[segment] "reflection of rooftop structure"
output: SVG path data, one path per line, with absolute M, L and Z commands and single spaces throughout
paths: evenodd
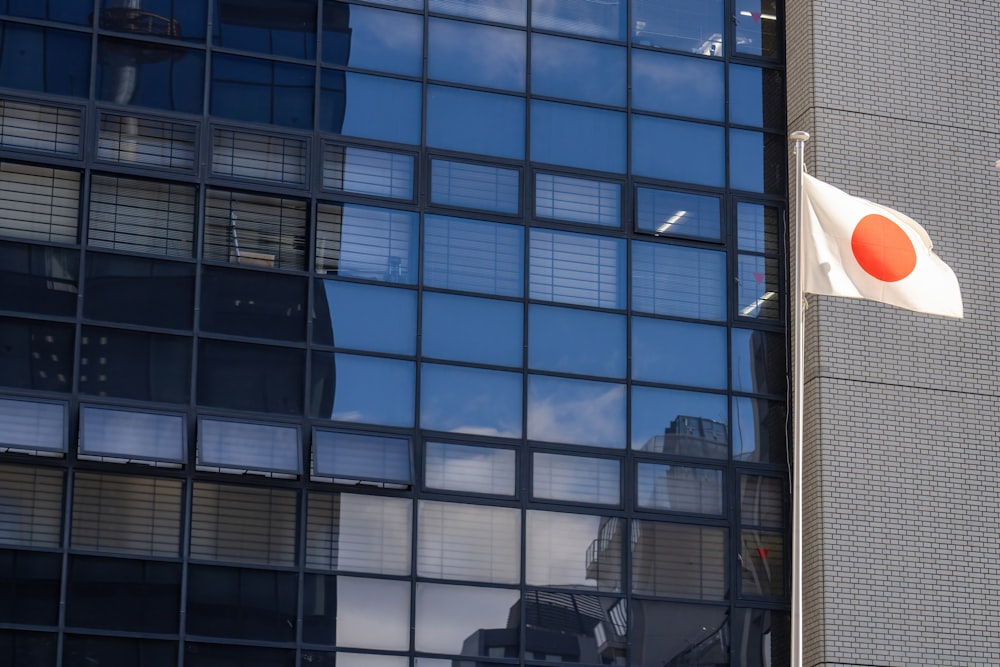
M 655 436 L 641 446 L 640 451 L 653 453 L 721 459 L 728 458 L 728 431 L 725 424 L 709 419 L 690 416 L 678 416 L 671 423 L 662 436 Z

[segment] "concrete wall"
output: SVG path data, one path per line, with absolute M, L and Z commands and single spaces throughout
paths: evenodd
M 1000 348 L 995 322 L 1000 312 L 1000 173 L 992 165 L 1000 156 L 1000 9 L 995 0 L 787 0 L 789 130 L 808 130 L 807 167 L 813 175 L 847 191 L 903 211 L 925 226 L 939 255 L 955 270 L 963 289 L 966 317 L 959 321 L 856 300 L 812 296 L 806 322 L 805 593 L 805 665 L 1000 665 Z

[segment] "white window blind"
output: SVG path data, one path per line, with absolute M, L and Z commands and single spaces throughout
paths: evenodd
M 327 143 L 324 147 L 323 172 L 323 188 L 330 190 L 367 194 L 400 199 L 411 199 L 413 195 L 414 159 L 412 155 L 401 154 L 352 146 L 341 146 Z
M 263 565 L 292 566 L 295 562 L 296 528 L 296 492 L 278 489 L 249 487 L 196 481 L 193 488 L 190 555 L 193 559 Z
M 304 140 L 221 129 L 215 129 L 213 136 L 212 159 L 212 172 L 218 175 L 241 178 L 272 181 L 285 184 L 303 185 L 306 179 L 307 145 Z
M 165 168 L 181 171 L 193 171 L 195 165 L 197 125 L 145 118 L 138 118 L 113 114 L 102 114 L 99 127 L 97 154 L 99 159 L 138 166 Z
M 2 465 L 0 469 L 0 544 L 24 547 L 59 547 L 61 540 L 63 481 L 63 471 L 55 469 Z
M 0 144 L 3 148 L 25 150 L 74 156 L 79 152 L 80 138 L 81 110 L 7 100 L 0 100 Z
M 0 235 L 36 241 L 76 243 L 79 213 L 80 174 L 76 172 L 23 164 L 3 163 L 0 167 Z
M 81 454 L 131 459 L 176 462 L 183 462 L 185 458 L 185 441 L 184 416 L 179 414 L 161 414 L 84 406 L 81 410 L 81 420 L 79 449 Z
M 198 465 L 240 470 L 253 470 L 299 474 L 301 466 L 299 429 L 293 426 L 268 425 L 204 418 L 199 421 L 198 450 Z
M 383 574 L 405 575 L 410 574 L 412 501 L 408 499 L 354 494 L 334 494 L 310 493 L 308 499 L 306 555 L 306 566 L 311 568 Z
M 0 398 L 0 424 L 4 424 L 0 436 L 0 450 L 6 447 L 58 452 L 63 452 L 66 448 L 66 404 L 8 398 Z
M 91 246 L 168 256 L 192 257 L 193 251 L 195 212 L 195 187 L 190 185 L 132 179 L 95 174 L 91 182 L 90 215 L 88 242 Z
M 306 228 L 306 205 L 303 201 L 222 190 L 210 189 L 206 196 L 204 255 L 206 259 L 245 265 L 295 269 L 305 268 Z

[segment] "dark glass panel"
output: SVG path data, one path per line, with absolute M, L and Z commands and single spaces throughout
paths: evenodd
M 736 460 L 765 463 L 786 463 L 788 459 L 787 444 L 787 431 L 788 425 L 785 404 L 780 401 L 773 401 L 740 397 L 734 397 L 732 406 L 733 414 L 733 455 Z
M 0 553 L 0 590 L 5 591 L 0 597 L 0 622 L 36 625 L 57 625 L 59 613 L 59 593 L 61 574 L 61 557 L 58 553 L 33 552 L 2 549 Z
M 733 329 L 732 334 L 732 389 L 739 391 L 769 394 L 784 395 L 786 386 L 786 341 L 783 335 L 777 333 L 744 329 Z
M 560 592 L 527 590 L 521 604 L 512 609 L 512 618 L 523 617 L 526 625 L 525 654 L 528 660 L 575 664 L 625 665 L 627 653 L 626 626 L 627 617 L 620 611 L 624 600 L 575 592 Z M 435 667 L 432 665 L 423 665 L 418 657 L 416 667 Z M 488 663 L 476 663 L 486 667 Z
M 725 72 L 723 63 L 699 58 L 682 56 L 636 49 L 632 51 L 632 102 L 635 109 L 720 121 L 724 120 L 725 104 Z
M 631 36 L 633 43 L 713 56 L 723 56 L 724 8 L 723 0 L 631 0 L 634 31 Z
M 209 340 L 202 340 L 199 347 L 198 400 L 199 405 L 290 414 L 301 414 L 304 406 L 303 395 L 305 360 L 303 350 Z
M 214 4 L 213 43 L 220 46 L 269 54 L 308 59 L 315 57 L 316 43 L 317 8 L 316 0 L 257 0 L 249 4 L 245 0 L 217 0 Z
M 593 2 L 586 0 L 532 0 L 532 28 L 545 29 L 579 35 L 603 38 L 613 40 L 624 40 L 626 30 L 626 0 L 607 0 L 600 2 Z
M 212 85 L 211 114 L 236 120 L 279 125 L 307 129 L 312 128 L 314 72 L 312 67 L 246 57 L 217 54 L 212 58 Z
M 73 556 L 70 561 L 67 588 L 66 625 L 73 627 L 145 632 L 174 633 L 178 632 L 181 577 L 181 565 L 176 563 L 79 556 Z
M 102 29 L 142 36 L 146 35 L 193 41 L 203 41 L 206 35 L 206 8 L 204 0 L 144 0 L 135 7 L 122 0 L 101 0 L 100 25 Z M 87 2 L 88 13 L 92 8 L 91 3 Z
M 531 56 L 532 60 L 531 79 L 532 92 L 535 94 L 617 106 L 626 106 L 626 55 L 623 47 L 539 34 L 533 34 Z
M 90 34 L 0 22 L 0 86 L 86 98 L 89 94 L 90 72 Z M 32 3 L 36 8 L 46 4 Z
M 732 645 L 733 664 L 744 665 L 748 667 L 789 667 L 791 654 L 790 645 L 791 626 L 789 613 L 784 611 L 738 608 L 734 612 L 732 626 L 733 636 L 742 639 Z
M 345 348 L 411 355 L 416 353 L 416 291 L 410 290 L 329 280 L 316 280 L 314 289 L 313 328 L 313 342 Z
M 722 600 L 727 596 L 726 529 L 722 528 L 660 522 L 634 520 L 631 526 L 632 592 L 650 595 L 708 600 Z
M 54 21 L 79 25 L 90 25 L 93 8 L 92 0 L 65 0 L 42 2 L 35 0 L 1 0 L 0 5 L 0 12 L 13 16 Z
M 323 0 L 323 48 L 322 59 L 323 63 L 416 76 L 422 74 L 423 22 L 420 15 L 379 9 L 332 0 Z
M 0 630 L 0 664 L 15 666 L 24 665 L 34 667 L 54 667 L 56 663 L 57 647 L 57 635 L 53 633 L 30 632 L 19 630 Z
M 488 88 L 502 89 L 523 92 L 525 88 L 526 58 L 526 44 L 524 31 L 501 28 L 460 21 L 430 18 L 428 28 L 428 76 L 432 79 L 468 84 Z
M 335 665 L 340 665 L 340 667 L 346 667 L 351 664 L 345 660 L 351 654 L 346 654 L 339 652 L 304 649 L 301 655 L 301 667 L 335 667 Z M 378 658 L 384 656 L 370 656 L 367 654 L 361 654 L 362 661 L 367 663 L 367 661 L 373 658 Z M 402 664 L 398 667 L 408 667 L 409 661 L 405 658 L 397 658 Z
M 725 135 L 722 127 L 677 120 L 636 115 L 633 119 L 632 148 L 632 167 L 635 174 L 667 180 L 722 187 L 725 179 Z
M 587 446 L 604 447 L 620 449 L 625 447 L 626 437 L 626 388 L 624 384 L 618 384 L 536 375 L 530 375 L 528 383 L 527 426 L 528 439 Z
M 699 514 L 721 515 L 723 511 L 723 471 L 716 469 L 638 462 L 637 467 L 637 492 L 638 506 L 647 509 Z
M 529 368 L 620 378 L 624 378 L 626 370 L 626 321 L 623 315 L 532 304 L 529 307 L 529 334 L 528 357 Z
M 84 303 L 84 316 L 92 319 L 176 329 L 191 329 L 193 325 L 195 267 L 189 264 L 130 256 L 89 253 L 87 264 L 87 282 Z
M 632 392 L 631 449 L 644 452 L 717 459 L 727 459 L 729 454 L 728 436 L 727 401 L 725 395 L 635 386 Z
M 303 598 L 302 641 L 311 644 L 334 645 L 336 641 L 337 599 L 337 577 L 332 575 L 312 574 L 304 574 Z
M 499 656 L 517 658 L 520 654 L 520 631 L 518 625 L 509 628 L 510 610 L 519 604 L 519 590 L 423 583 L 418 583 L 416 589 L 415 646 L 416 651 L 469 656 Z
M 201 115 L 202 108 L 205 58 L 203 52 L 170 45 L 102 37 L 99 42 L 96 98 L 121 105 L 135 105 Z
M 717 241 L 721 236 L 720 199 L 716 197 L 642 187 L 636 189 L 636 226 L 638 230 L 648 232 L 658 236 L 662 235 L 703 238 Z
M 64 642 L 62 667 L 116 667 L 120 665 L 129 665 L 129 667 L 173 667 L 177 662 L 178 644 L 174 642 L 143 639 L 67 635 Z
M 191 344 L 190 338 L 87 326 L 82 331 L 79 367 L 79 383 L 81 393 L 161 402 L 188 403 L 190 394 Z
M 531 161 L 564 165 L 581 168 L 624 173 L 626 164 L 626 122 L 625 113 L 540 100 L 533 100 L 531 104 Z
M 7 242 L 0 242 L 0 283 L 4 286 L 0 293 L 0 309 L 71 317 L 75 315 L 78 290 L 79 266 L 79 251 L 68 249 Z
M 321 74 L 321 90 L 319 130 L 352 136 L 411 144 L 420 144 L 421 112 L 421 87 L 419 82 L 409 81 L 335 70 L 323 70 Z
M 410 623 L 410 585 L 408 581 L 383 580 L 340 576 L 338 580 L 336 601 L 339 612 L 336 621 L 336 644 L 343 647 L 396 650 L 407 650 L 409 646 Z
M 520 437 L 522 433 L 522 382 L 520 373 L 435 364 L 424 364 L 422 368 L 421 385 L 420 426 L 426 429 L 507 437 Z
M 501 23 L 505 23 L 523 26 L 526 20 L 526 0 L 465 0 L 458 2 L 451 0 L 428 0 L 429 11 Z
M 785 593 L 785 566 L 784 539 L 781 533 L 772 531 L 752 530 L 744 528 L 741 532 L 742 545 L 741 546 L 740 591 L 743 597 L 782 597 Z
M 306 279 L 256 271 L 205 267 L 203 271 L 201 309 L 201 326 L 203 330 L 242 336 L 297 341 L 305 341 L 306 318 L 305 307 L 307 295 Z
M 632 378 L 638 380 L 724 389 L 727 385 L 727 336 L 725 327 L 657 319 L 632 317 Z
M 782 136 L 740 129 L 730 129 L 730 186 L 735 189 L 776 194 L 783 194 L 786 180 L 784 145 Z
M 344 421 L 397 426 L 413 426 L 415 379 L 415 366 L 414 362 L 357 355 L 312 352 L 312 364 L 310 410 L 311 416 Z
M 521 97 L 435 85 L 430 85 L 427 92 L 427 145 L 440 148 L 521 160 L 524 155 L 525 117 L 525 100 Z
M 555 586 L 574 588 L 595 588 L 600 591 L 621 591 L 621 541 L 606 531 L 609 524 L 620 525 L 619 521 L 607 517 L 529 510 L 526 514 L 526 546 L 525 577 L 528 585 Z
M 736 0 L 736 13 L 735 17 L 736 29 L 736 52 L 767 57 L 774 57 L 778 55 L 781 47 L 778 28 L 777 0 Z
M 6 318 L 0 318 L 0 384 L 14 387 L 55 391 L 71 391 L 73 378 L 74 332 L 73 325 Z
M 783 76 L 781 71 L 733 64 L 729 68 L 729 122 L 756 127 L 775 128 L 784 127 L 785 107 L 783 101 Z
M 231 646 L 193 643 L 189 641 L 185 643 L 184 654 L 184 667 L 295 667 L 295 651 L 291 650 L 253 646 Z
M 297 585 L 298 575 L 294 573 L 243 568 L 193 565 L 189 565 L 187 601 L 187 633 L 195 635 L 289 642 L 295 640 Z
M 427 357 L 500 365 L 517 366 L 522 365 L 523 349 L 523 303 L 430 292 L 424 292 L 422 318 L 422 354 Z
M 637 667 L 662 667 L 666 665 L 696 664 L 701 665 L 729 665 L 730 645 L 729 608 L 725 606 L 715 606 L 658 602 L 646 600 L 634 600 L 632 604 L 632 625 L 631 629 L 632 663 Z M 744 666 L 771 664 L 766 662 L 733 662 Z

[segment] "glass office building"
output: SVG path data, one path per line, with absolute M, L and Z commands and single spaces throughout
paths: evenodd
M 0 7 L 0 593 L 0 664 L 24 666 L 494 667 L 564 663 L 645 667 L 785 665 L 788 648 L 786 392 L 786 166 L 781 3 L 762 0 L 2 0 Z

